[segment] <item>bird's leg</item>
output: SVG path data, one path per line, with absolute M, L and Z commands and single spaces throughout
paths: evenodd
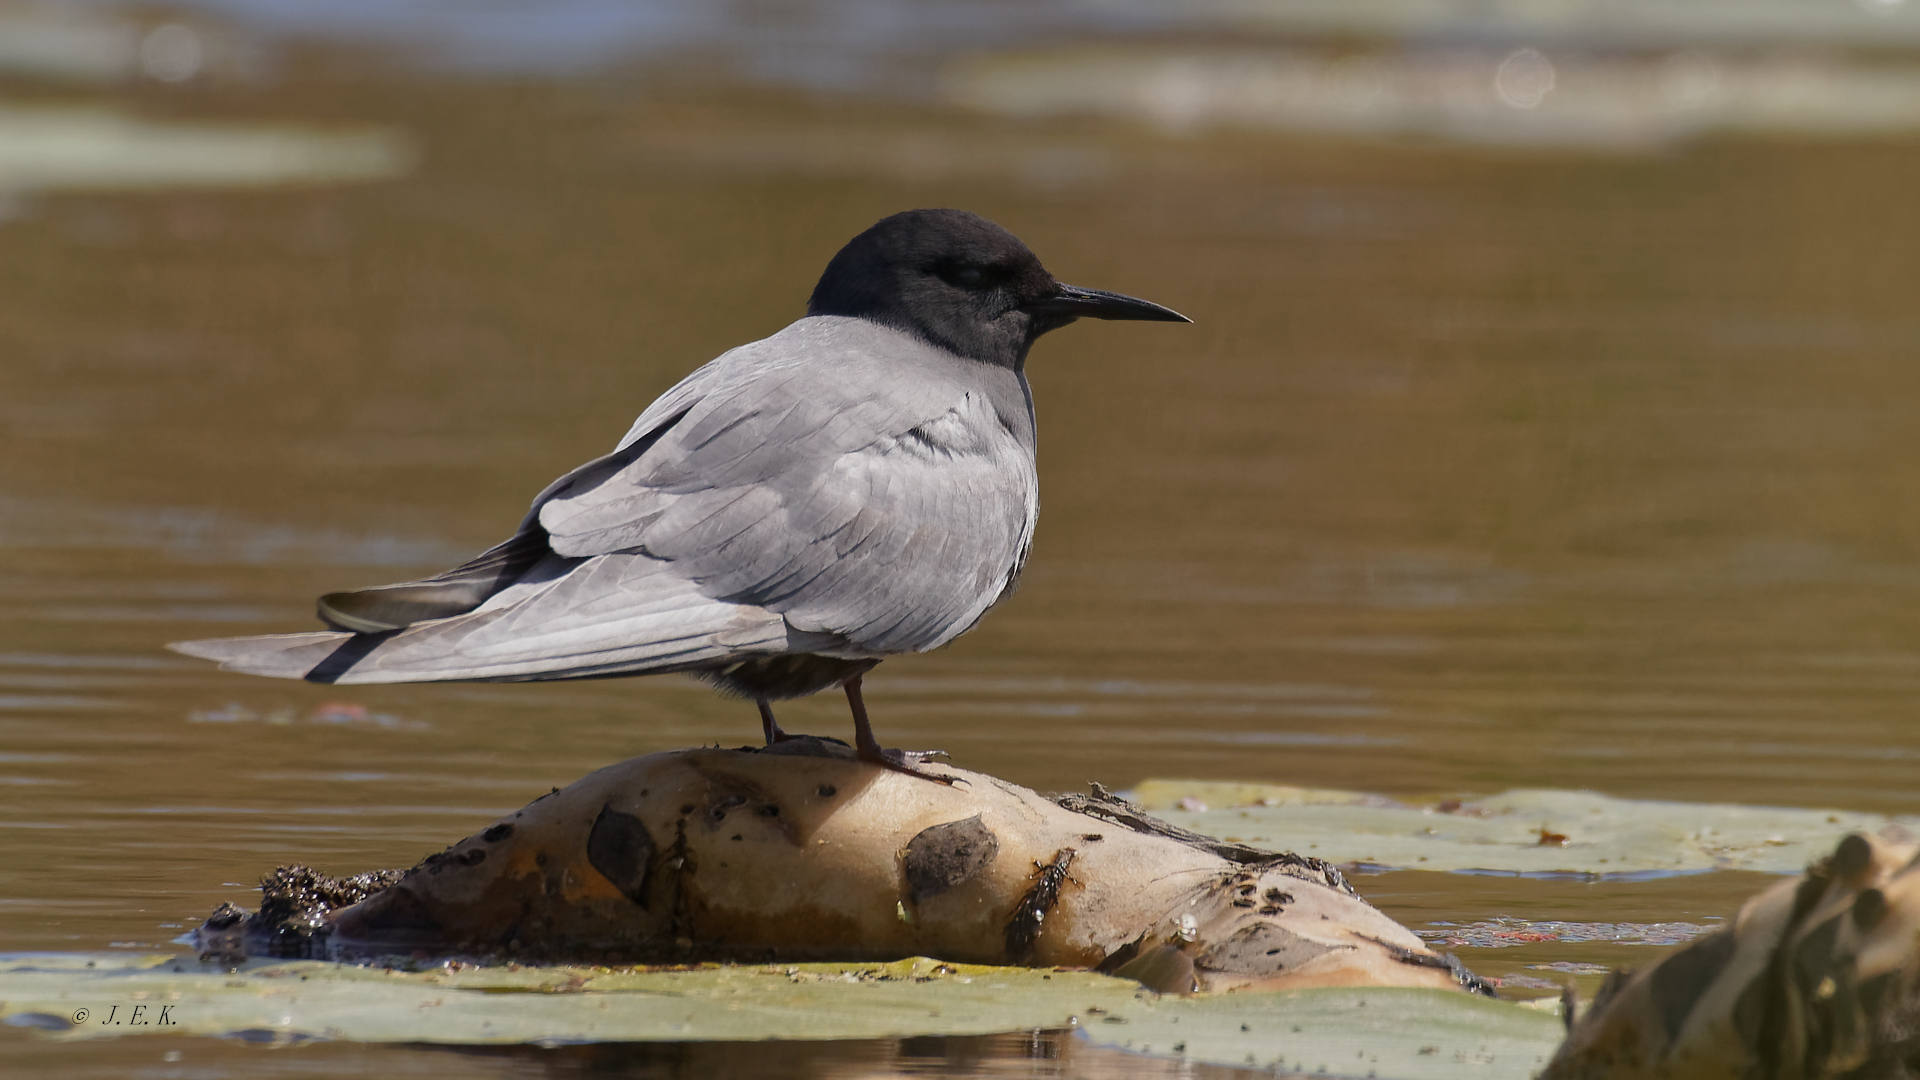
M 945 751 L 911 751 L 882 748 L 873 734 L 861 692 L 862 677 L 855 675 L 843 683 L 855 724 L 855 749 L 857 759 L 910 775 L 951 785 L 959 781 L 958 777 L 924 771 L 917 767 L 920 763 L 937 756 L 945 756 Z
M 769 700 L 760 696 L 756 701 L 762 722 L 766 746 L 796 738 L 783 730 L 775 719 Z

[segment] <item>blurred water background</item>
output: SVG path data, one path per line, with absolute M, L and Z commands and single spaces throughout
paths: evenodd
M 598 765 L 655 749 L 755 738 L 753 709 L 676 678 L 560 684 L 325 688 L 223 675 L 159 649 L 166 640 L 311 628 L 314 595 L 438 571 L 503 538 L 548 479 L 607 450 L 652 397 L 704 360 L 792 321 L 836 247 L 882 215 L 913 206 L 965 206 L 1009 226 L 1064 280 L 1141 295 L 1191 314 L 1194 327 L 1073 326 L 1035 349 L 1044 515 L 1023 591 L 947 651 L 888 662 L 868 682 L 882 736 L 1042 789 L 1170 776 L 1354 788 L 1418 802 L 1528 787 L 1907 814 L 1920 812 L 1920 4 L 1891 0 L 1313 0 L 755 0 L 748 2 L 233 0 L 141 5 L 0 1 L 0 927 L 0 950 L 158 948 L 282 860 L 343 872 L 405 864 Z M 1698 919 L 1730 913 L 1754 875 L 1590 885 L 1396 873 L 1360 883 L 1400 918 Z M 595 1071 L 581 1054 L 415 1059 L 335 1049 L 300 1070 Z M 960 1072 L 1067 1076 L 1070 1065 L 990 1040 L 927 1053 Z M 786 1061 L 805 1076 L 910 1072 L 899 1046 Z M 845 706 L 826 697 L 785 708 L 787 728 L 846 735 Z M 61 1052 L 58 1068 L 124 1076 L 124 1049 Z M 700 1075 L 717 1057 L 629 1059 L 645 1075 Z

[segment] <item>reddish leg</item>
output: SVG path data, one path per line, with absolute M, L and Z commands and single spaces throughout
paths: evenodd
M 909 775 L 950 785 L 959 781 L 958 777 L 924 771 L 917 767 L 920 763 L 936 756 L 945 756 L 945 751 L 910 751 L 882 748 L 874 737 L 861 693 L 862 678 L 857 675 L 843 683 L 855 724 L 855 749 L 857 759 Z
M 780 727 L 775 718 L 769 700 L 757 697 L 756 701 L 762 722 L 766 746 L 796 738 L 788 734 Z

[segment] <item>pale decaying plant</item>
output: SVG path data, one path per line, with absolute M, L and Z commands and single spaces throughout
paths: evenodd
M 1615 974 L 1577 1018 L 1542 1080 L 1623 1080 L 1642 1077 L 1666 1080 L 1876 1080 L 1920 1075 L 1920 845 L 1907 838 L 1852 834 L 1796 881 L 1782 882 L 1746 902 L 1727 927 L 1632 973 Z
M 422 953 L 591 962 L 883 960 L 920 955 L 967 963 L 1090 968 L 1125 975 L 1164 991 L 1367 985 L 1489 990 L 1484 983 L 1361 899 L 1337 869 L 1314 859 L 1257 850 L 1184 832 L 1107 793 L 1048 797 L 983 774 L 951 769 L 961 783 L 949 786 L 856 762 L 838 744 L 800 738 L 762 751 L 702 749 L 654 754 L 607 767 L 539 800 L 405 872 L 342 882 L 283 868 L 260 915 L 218 914 L 201 933 L 204 950 L 307 957 Z

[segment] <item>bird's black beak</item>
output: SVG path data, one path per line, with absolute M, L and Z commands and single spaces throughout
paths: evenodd
M 1190 319 L 1173 310 L 1147 301 L 1116 293 L 1062 284 L 1056 295 L 1021 305 L 1022 309 L 1030 313 L 1064 319 L 1087 317 L 1110 320 L 1163 321 L 1189 323 Z

